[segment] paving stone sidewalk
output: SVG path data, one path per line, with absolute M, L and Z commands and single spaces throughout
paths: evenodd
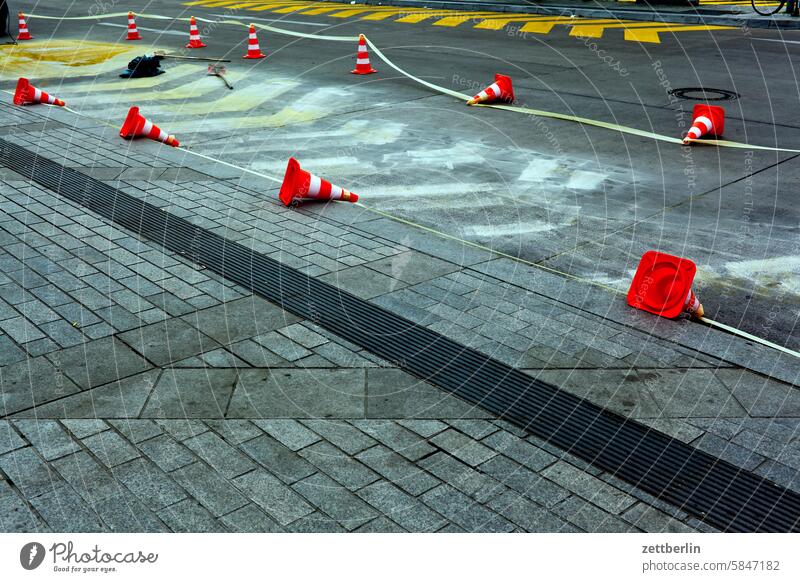
M 711 528 L 462 401 L 183 258 L 138 237 L 0 167 L 0 415 L 0 531 L 707 531 Z M 102 140 L 109 130 L 61 113 L 0 106 L 0 135 L 108 184 L 354 294 L 561 387 L 800 492 L 800 397 L 785 368 L 776 378 L 737 364 L 737 357 L 664 339 L 584 309 L 579 297 L 556 299 L 490 273 L 497 259 L 487 252 L 444 244 L 428 235 L 395 228 L 351 205 L 288 211 L 274 201 L 276 188 L 142 141 L 110 152 Z

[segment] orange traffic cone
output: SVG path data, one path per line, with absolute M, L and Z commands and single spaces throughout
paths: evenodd
M 279 195 L 281 201 L 288 207 L 297 198 L 306 198 L 320 200 L 340 200 L 352 202 L 357 202 L 359 198 L 356 194 L 337 186 L 302 169 L 298 161 L 293 157 L 289 159 L 286 171 Z
M 60 106 L 65 106 L 65 102 L 31 85 L 27 78 L 19 78 L 13 100 L 14 105 L 36 104 L 41 103 Z
M 135 106 L 130 108 L 124 123 L 120 131 L 120 136 L 125 139 L 131 139 L 135 137 L 143 136 L 153 140 L 162 142 L 173 147 L 177 147 L 180 145 L 177 139 L 173 136 L 169 135 L 154 124 L 141 115 L 138 107 Z
M 642 257 L 627 296 L 627 301 L 632 307 L 650 312 L 663 317 L 674 318 L 685 312 L 696 318 L 701 318 L 704 314 L 704 308 L 691 288 L 696 271 L 696 265 L 690 260 L 654 251 L 648 251 Z
M 248 49 L 247 55 L 242 58 L 249 59 L 256 59 L 265 58 L 266 55 L 261 53 L 260 48 L 256 34 L 255 25 L 251 23 L 249 28 Z
M 128 16 L 128 27 L 127 38 L 126 40 L 130 41 L 141 40 L 141 37 L 137 29 L 133 13 L 129 11 Z
M 692 141 L 707 135 L 714 137 L 718 137 L 722 135 L 724 130 L 724 117 L 725 115 L 723 107 L 701 104 L 695 104 L 693 111 L 693 124 L 687 133 L 683 140 L 684 145 L 688 145 Z
M 17 40 L 30 40 L 33 38 L 30 34 L 27 26 L 24 14 L 21 11 L 17 14 L 19 19 L 18 24 L 19 30 Z
M 495 82 L 469 100 L 467 101 L 467 105 L 472 105 L 485 102 L 490 103 L 499 101 L 512 102 L 515 100 L 511 78 L 507 76 L 499 74 L 495 74 Z
M 206 46 L 201 40 L 195 17 L 191 15 L 190 20 L 190 40 L 186 47 L 187 48 L 202 48 Z
M 356 67 L 351 73 L 360 75 L 367 74 L 376 73 L 377 71 L 371 67 L 367 47 L 365 36 L 360 33 L 359 38 L 357 54 Z

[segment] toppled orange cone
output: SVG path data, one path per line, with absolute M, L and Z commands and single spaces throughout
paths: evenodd
M 197 25 L 195 17 L 191 15 L 190 20 L 190 38 L 189 43 L 185 46 L 190 49 L 201 48 L 206 47 L 206 45 L 202 42 Z
M 506 102 L 510 103 L 515 100 L 511 78 L 500 74 L 495 74 L 495 82 L 466 102 L 468 106 L 480 103 Z
M 141 37 L 138 31 L 135 21 L 133 13 L 129 11 L 128 16 L 128 27 L 127 36 L 126 40 L 131 41 L 141 40 Z
M 265 58 L 266 55 L 262 54 L 257 37 L 256 32 L 255 25 L 251 23 L 249 28 L 248 45 L 248 53 L 242 58 L 249 59 L 256 59 Z
M 120 131 L 120 136 L 125 139 L 131 139 L 141 136 L 157 141 L 159 141 L 171 146 L 176 147 L 180 145 L 177 139 L 173 136 L 168 134 L 140 114 L 138 107 L 135 106 L 130 108 L 125 121 Z
M 722 135 L 724 130 L 724 121 L 725 113 L 723 107 L 700 104 L 695 104 L 693 111 L 693 124 L 687 133 L 683 140 L 684 146 L 704 136 L 718 137 Z
M 365 36 L 360 33 L 357 53 L 356 68 L 350 72 L 352 73 L 361 75 L 375 73 L 378 71 L 371 67 Z
M 18 12 L 18 33 L 17 40 L 30 40 L 33 38 L 30 33 L 27 27 L 25 16 L 22 12 Z
M 65 102 L 31 85 L 28 79 L 24 78 L 19 78 L 14 95 L 13 102 L 16 105 L 38 104 L 40 103 L 61 106 L 65 106 Z
M 358 195 L 332 184 L 301 168 L 299 162 L 293 157 L 289 159 L 286 171 L 279 195 L 280 200 L 287 206 L 291 205 L 295 199 L 338 200 L 353 202 L 358 202 Z
M 696 271 L 696 265 L 690 260 L 654 251 L 647 251 L 642 257 L 627 295 L 627 301 L 630 306 L 672 319 L 685 312 L 696 318 L 701 318 L 704 314 L 703 306 L 691 288 Z

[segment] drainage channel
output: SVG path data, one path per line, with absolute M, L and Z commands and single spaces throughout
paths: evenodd
M 297 315 L 310 320 L 432 384 L 481 407 L 556 446 L 722 530 L 740 532 L 800 532 L 800 495 L 654 430 L 585 401 L 393 313 L 191 223 L 77 171 L 41 157 L 20 146 L 0 139 L 0 164 L 127 229 L 189 259 L 242 286 Z

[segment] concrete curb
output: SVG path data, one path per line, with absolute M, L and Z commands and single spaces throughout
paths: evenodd
M 544 6 L 522 2 L 518 3 L 510 2 L 502 3 L 460 0 L 357 0 L 361 4 L 383 6 L 395 6 L 419 9 L 424 8 L 444 10 L 483 11 L 526 13 L 559 16 L 575 16 L 591 18 L 615 18 L 629 20 L 681 24 L 719 25 L 741 28 L 778 29 L 800 29 L 800 18 L 785 17 L 783 12 L 779 18 L 761 16 L 754 12 L 744 13 L 705 8 L 685 8 L 681 10 L 655 10 L 650 7 L 644 8 L 585 8 L 571 4 Z M 321 0 L 325 2 L 338 2 L 346 6 L 350 3 L 335 0 Z

